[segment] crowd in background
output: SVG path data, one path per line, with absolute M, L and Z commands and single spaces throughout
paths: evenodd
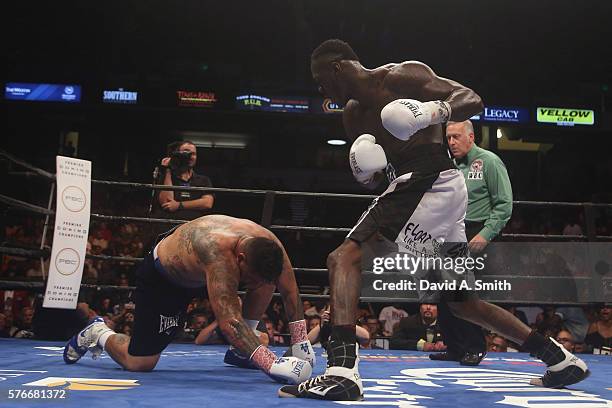
M 356 325 L 361 327 L 366 334 L 360 337 L 361 348 L 376 348 L 429 351 L 444 351 L 446 346 L 437 321 L 437 306 L 433 304 L 403 304 L 361 303 L 356 318 Z M 597 307 L 570 307 L 538 306 L 520 307 L 508 306 L 507 309 L 524 322 L 544 335 L 554 338 L 569 350 L 578 353 L 612 354 L 612 305 Z M 49 337 L 42 317 L 37 320 L 37 313 L 42 313 L 40 295 L 26 291 L 11 291 L 1 290 L 0 295 L 0 337 L 31 338 L 45 339 Z M 109 327 L 118 333 L 131 334 L 137 305 L 131 302 L 129 292 L 122 291 L 111 294 L 83 290 L 76 312 L 83 323 L 97 315 L 102 316 Z M 198 344 L 228 344 L 223 335 L 216 325 L 215 317 L 209 300 L 204 298 L 193 298 L 187 307 L 181 332 L 176 337 L 176 342 L 194 342 Z M 270 346 L 288 346 L 290 338 L 287 319 L 282 301 L 274 298 L 262 318 L 259 329 Z M 329 305 L 326 301 L 316 302 L 305 299 L 303 305 L 308 330 L 320 330 L 323 325 L 329 324 Z M 496 333 L 487 332 L 488 351 L 497 352 L 521 351 L 520 346 Z M 320 347 L 326 339 L 320 339 L 314 345 Z M 209 332 L 203 337 L 198 335 L 205 330 Z
M 103 255 L 141 258 L 149 248 L 155 236 L 160 232 L 158 225 L 155 230 L 146 224 L 130 222 L 117 223 L 92 221 L 87 246 L 87 253 L 93 255 Z M 586 227 L 581 210 L 568 214 L 528 213 L 528 218 L 524 215 L 527 211 L 516 210 L 502 233 L 506 234 L 585 235 Z M 324 265 L 329 248 L 333 248 L 339 244 L 339 236 L 328 233 L 294 232 L 282 232 L 278 232 L 295 266 L 315 268 Z M 44 223 L 42 217 L 35 217 L 19 214 L 15 214 L 6 220 L 3 231 L 2 245 L 26 248 L 36 248 L 40 247 Z M 87 258 L 82 278 L 84 283 L 128 286 L 132 279 L 134 267 L 132 262 L 111 262 Z M 282 225 L 332 226 L 341 227 L 331 214 L 324 219 L 316 204 L 301 201 L 297 203 L 289 202 L 285 209 L 281 206 L 276 209 L 273 224 Z M 38 281 L 42 279 L 41 262 L 21 257 L 1 256 L 0 277 L 4 279 Z M 603 213 L 595 221 L 598 236 L 612 236 L 612 218 Z M 125 215 L 138 215 L 138 210 L 143 208 L 139 202 L 122 206 Z M 52 239 L 52 224 L 48 231 L 46 245 L 50 246 Z M 108 214 L 103 206 L 92 211 Z

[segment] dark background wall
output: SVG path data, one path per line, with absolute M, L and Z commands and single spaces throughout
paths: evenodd
M 581 107 L 596 110 L 597 125 L 593 129 L 532 126 L 515 127 L 517 137 L 525 141 L 545 141 L 554 145 L 547 153 L 499 151 L 509 167 L 517 199 L 607 200 L 612 176 L 608 85 L 612 78 L 610 2 L 599 1 L 584 3 L 570 1 L 508 2 L 420 2 L 395 0 L 223 2 L 193 1 L 168 2 L 111 1 L 94 5 L 80 2 L 42 3 L 17 2 L 7 5 L 2 24 L 4 81 L 75 83 L 83 85 L 83 102 L 77 106 L 1 102 L 0 147 L 47 169 L 53 169 L 62 134 L 71 130 L 79 133 L 78 156 L 94 162 L 94 177 L 148 181 L 154 165 L 179 130 L 242 132 L 251 136 L 247 150 L 200 149 L 200 171 L 210 174 L 217 186 L 266 188 L 277 187 L 293 190 L 360 191 L 351 178 L 346 159 L 348 148 L 327 146 L 325 139 L 344 136 L 339 116 L 249 113 L 233 111 L 233 95 L 250 90 L 287 95 L 317 95 L 309 73 L 309 52 L 324 39 L 337 36 L 352 44 L 365 66 L 372 67 L 392 61 L 416 59 L 431 65 L 438 74 L 458 80 L 476 90 L 488 104 L 532 107 L 545 105 Z M 221 98 L 218 111 L 176 107 L 176 89 L 214 90 Z M 119 87 L 139 90 L 141 95 L 139 106 L 109 106 L 100 104 L 100 90 Z

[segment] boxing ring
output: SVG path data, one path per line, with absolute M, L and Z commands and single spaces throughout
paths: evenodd
M 225 365 L 223 359 L 227 346 L 198 346 L 190 344 L 172 344 L 164 351 L 155 371 L 147 373 L 128 372 L 121 369 L 107 356 L 103 354 L 99 361 L 93 361 L 87 356 L 74 365 L 67 366 L 62 359 L 63 343 L 11 339 L 7 340 L 0 339 L 0 381 L 0 406 L 23 406 L 107 408 L 142 407 L 169 405 L 191 407 L 302 407 L 328 407 L 336 405 L 407 407 L 507 406 L 551 408 L 587 408 L 612 407 L 612 363 L 609 356 L 581 355 L 594 373 L 586 380 L 568 389 L 555 390 L 527 385 L 530 378 L 541 376 L 545 365 L 523 353 L 490 353 L 479 367 L 464 367 L 454 363 L 430 361 L 425 352 L 380 350 L 361 350 L 360 372 L 363 378 L 365 400 L 360 402 L 335 402 L 299 399 L 281 399 L 276 396 L 279 385 L 257 370 L 242 369 Z M 318 364 L 312 375 L 324 372 L 324 358 L 319 347 L 317 351 Z M 34 391 L 58 392 L 53 399 L 34 398 Z M 9 390 L 25 392 L 26 398 L 9 399 Z M 284 349 L 272 347 L 278 355 Z
M 411 407 L 454 407 L 458 405 L 540 407 L 612 407 L 612 356 L 580 355 L 590 367 L 592 376 L 569 389 L 555 390 L 527 385 L 530 378 L 541 376 L 545 368 L 544 364 L 523 353 L 490 353 L 479 367 L 464 367 L 452 362 L 431 361 L 424 352 L 388 350 L 361 350 L 360 372 L 364 380 L 365 401 L 356 402 L 330 402 L 295 399 L 280 399 L 275 394 L 280 385 L 258 371 L 235 368 L 222 363 L 227 346 L 198 346 L 190 344 L 172 344 L 164 351 L 155 371 L 147 373 L 125 372 L 104 353 L 98 362 L 87 356 L 74 365 L 66 365 L 61 358 L 64 342 L 12 339 L 0 339 L 0 406 L 50 406 L 131 407 L 164 405 L 217 407 L 270 406 L 329 406 L 333 404 Z M 111 181 L 93 180 L 91 184 L 153 190 L 192 190 L 223 194 L 249 194 L 264 200 L 260 224 L 274 231 L 300 231 L 316 233 L 345 234 L 350 228 L 280 225 L 272 224 L 275 198 L 292 195 L 363 201 L 363 206 L 376 196 L 365 195 L 165 186 Z M 48 206 L 42 207 L 0 194 L 0 204 L 46 218 L 39 248 L 20 248 L 0 246 L 0 254 L 44 260 L 50 253 L 46 242 L 47 230 L 53 215 L 54 175 L 0 151 L 0 156 L 12 163 L 27 168 L 27 174 L 52 181 Z M 597 236 L 593 213 L 597 208 L 612 207 L 607 204 L 516 201 L 517 206 L 553 206 L 580 207 L 585 211 L 586 235 L 503 234 L 506 239 L 609 241 L 611 236 Z M 176 225 L 186 221 L 178 220 L 96 214 L 92 213 L 91 218 L 105 221 Z M 40 291 L 44 289 L 44 282 L 0 281 L 0 289 L 22 289 Z M 112 262 L 139 263 L 142 258 L 87 255 L 91 258 Z M 298 285 L 302 276 L 326 273 L 326 269 L 296 267 Z M 134 290 L 130 287 L 82 284 L 82 289 L 97 290 Z M 320 347 L 317 351 L 318 363 L 312 375 L 324 372 L 325 358 Z M 381 297 L 361 297 L 362 301 L 387 302 L 400 300 Z M 328 295 L 306 295 L 302 298 L 328 299 Z M 273 348 L 279 355 L 285 349 Z

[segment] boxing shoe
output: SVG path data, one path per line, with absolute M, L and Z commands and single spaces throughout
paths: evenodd
M 257 370 L 258 368 L 251 360 L 249 357 L 245 356 L 237 349 L 232 346 L 227 350 L 223 360 L 226 364 L 238 367 L 240 368 L 253 369 Z
M 486 357 L 487 352 L 466 352 L 463 356 L 459 361 L 461 365 L 468 366 L 478 366 L 482 360 Z
M 432 360 L 437 361 L 460 361 L 461 357 L 461 355 L 457 353 L 449 351 L 445 351 L 447 352 L 435 353 L 429 354 L 429 358 Z
M 467 366 L 478 366 L 482 360 L 486 357 L 486 352 L 466 352 L 462 355 L 458 353 L 450 351 L 445 352 L 428 354 L 430 359 L 436 361 L 454 361 L 458 362 L 462 365 Z
M 544 362 L 551 361 L 561 361 L 553 365 L 549 365 L 547 370 L 543 377 L 531 380 L 529 384 L 551 388 L 562 388 L 569 385 L 577 383 L 587 378 L 591 374 L 585 362 L 568 351 L 551 337 L 549 342 L 547 342 L 546 346 L 536 353 L 536 356 Z
M 332 341 L 328 349 L 328 366 L 324 374 L 312 378 L 297 385 L 288 385 L 279 389 L 278 393 L 279 397 L 288 398 L 305 398 L 338 401 L 358 401 L 363 399 L 363 387 L 361 378 L 358 371 L 358 366 L 359 360 L 357 344 L 352 345 L 340 344 L 332 348 Z M 330 366 L 329 364 L 334 361 L 338 361 L 338 354 L 354 359 L 354 363 L 353 368 L 337 366 Z
M 63 353 L 63 358 L 66 364 L 74 364 L 89 350 L 92 354 L 92 358 L 97 359 L 103 350 L 98 344 L 98 340 L 102 334 L 112 330 L 106 326 L 102 317 L 98 316 L 89 322 L 89 324 L 82 330 L 73 336 L 66 344 Z

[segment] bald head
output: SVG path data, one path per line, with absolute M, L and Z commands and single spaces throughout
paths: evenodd
M 468 154 L 468 153 L 472 148 L 474 144 L 474 130 L 472 122 L 469 120 L 461 122 L 448 122 L 446 132 L 449 146 L 455 158 L 461 158 Z

